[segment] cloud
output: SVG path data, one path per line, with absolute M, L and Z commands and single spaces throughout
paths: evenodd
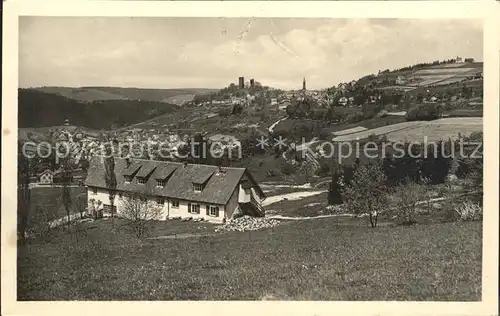
M 323 88 L 387 68 L 392 69 L 415 63 L 450 58 L 457 55 L 482 59 L 482 25 L 478 21 L 462 20 L 328 20 L 282 19 L 277 21 L 265 19 L 230 21 L 211 19 L 209 25 L 197 27 L 192 21 L 192 26 L 182 31 L 180 21 L 176 21 L 176 28 L 166 22 L 155 20 L 155 29 L 146 18 L 139 22 L 128 20 L 118 22 L 102 19 L 97 23 L 82 24 L 66 20 L 65 24 L 41 18 L 20 29 L 20 86 L 56 85 L 117 85 L 170 88 L 177 87 L 220 87 L 236 80 L 238 76 L 253 77 L 264 84 L 285 88 L 299 88 L 303 77 L 308 78 L 308 87 Z M 95 35 L 98 28 L 102 32 Z

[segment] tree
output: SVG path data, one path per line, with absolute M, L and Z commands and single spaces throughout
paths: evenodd
M 26 230 L 27 226 L 27 222 L 31 204 L 31 190 L 29 186 L 29 177 L 31 172 L 33 168 L 33 164 L 31 160 L 23 154 L 22 150 L 23 142 L 18 142 L 18 210 L 18 238 L 21 245 L 25 245 Z
M 97 214 L 96 202 L 94 198 L 90 198 L 88 203 L 87 210 L 91 217 L 97 218 L 96 212 Z
M 115 160 L 112 154 L 112 146 L 110 145 L 106 147 L 106 155 L 104 159 L 105 175 L 105 183 L 108 191 L 111 210 L 112 225 L 114 225 L 114 202 L 115 200 L 117 183 L 115 169 Z
M 84 214 L 87 210 L 86 201 L 86 199 L 82 197 L 78 197 L 76 200 L 76 209 L 79 213 L 80 214 L 80 218 L 83 219 L 84 215 Z
M 397 210 L 400 215 L 403 219 L 402 224 L 409 225 L 416 223 L 415 219 L 417 203 L 424 198 L 425 194 L 425 187 L 422 185 L 414 182 L 409 179 L 407 179 L 397 187 L 395 191 L 395 195 L 397 203 Z
M 308 158 L 306 158 L 302 163 L 300 168 L 300 172 L 305 176 L 305 181 L 308 182 L 309 178 L 309 177 L 313 172 L 315 167 L 313 162 Z
M 356 215 L 368 214 L 371 228 L 376 228 L 379 213 L 382 208 L 386 206 L 387 200 L 386 177 L 382 169 L 380 161 L 376 160 L 372 160 L 365 164 L 359 164 L 355 170 L 353 178 L 349 184 L 344 187 L 343 195 L 347 208 Z
M 68 228 L 71 224 L 71 207 L 72 205 L 71 190 L 70 186 L 72 181 L 72 171 L 73 165 L 72 167 L 71 161 L 69 157 L 61 158 L 61 162 L 60 166 L 61 170 L 61 177 L 62 187 L 61 196 L 63 205 L 66 212 Z
M 133 229 L 138 238 L 144 237 L 148 232 L 152 221 L 159 219 L 162 213 L 162 209 L 160 205 L 150 200 L 146 196 L 139 194 L 132 194 L 123 198 L 121 214 Z
M 335 169 L 337 170 L 332 171 L 332 180 L 330 184 L 328 196 L 328 204 L 331 205 L 335 205 L 342 204 L 342 188 L 343 182 L 341 176 L 339 175 L 338 168 Z

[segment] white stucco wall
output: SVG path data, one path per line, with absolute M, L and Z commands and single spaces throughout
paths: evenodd
M 162 210 L 162 214 L 160 220 L 165 220 L 169 217 L 194 218 L 192 219 L 201 218 L 207 221 L 221 223 L 223 222 L 225 215 L 225 207 L 222 205 L 208 204 L 214 206 L 219 206 L 219 216 L 217 217 L 206 215 L 206 203 L 202 203 L 189 201 L 179 200 L 179 208 L 174 208 L 171 201 L 166 198 Z M 92 188 L 88 188 L 88 203 L 92 198 L 96 201 L 100 200 L 102 204 L 110 204 L 108 191 L 104 189 L 98 188 L 96 194 Z M 188 203 L 196 204 L 200 204 L 200 214 L 188 213 Z M 119 194 L 116 194 L 114 201 L 117 211 L 118 216 L 121 211 L 121 207 L 123 199 L 119 197 Z M 156 203 L 159 197 L 150 197 L 151 200 Z
M 250 194 L 246 192 L 245 191 L 240 183 L 239 188 L 239 193 L 238 202 L 241 203 L 246 203 L 250 202 Z
M 246 203 L 250 202 L 251 198 L 252 195 L 259 204 L 261 203 L 261 199 L 255 188 L 251 188 L 246 191 L 250 191 L 248 193 L 244 190 L 240 184 L 239 189 L 239 193 L 238 202 L 241 203 Z

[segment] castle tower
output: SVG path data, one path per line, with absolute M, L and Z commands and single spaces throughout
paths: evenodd
M 306 90 L 306 80 L 304 76 L 303 83 L 302 90 Z

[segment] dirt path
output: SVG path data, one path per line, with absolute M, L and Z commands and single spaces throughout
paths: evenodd
M 282 118 L 278 120 L 274 123 L 268 128 L 269 133 L 272 134 L 275 126 L 281 122 L 282 121 L 286 120 L 289 117 L 286 117 Z
M 354 217 L 355 215 L 347 213 L 343 213 L 345 214 L 334 214 L 322 215 L 307 217 L 294 217 L 278 215 L 274 215 L 266 216 L 266 218 L 274 219 L 279 220 L 308 220 L 324 218 L 337 217 Z

